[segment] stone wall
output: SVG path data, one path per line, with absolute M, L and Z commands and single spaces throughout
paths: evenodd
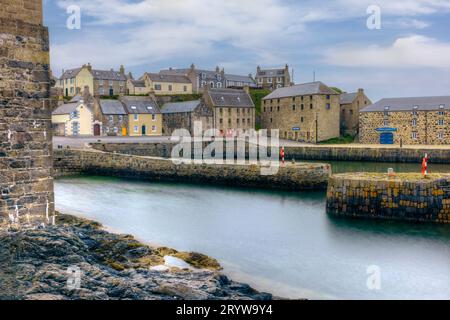
M 447 110 L 438 111 L 438 109 L 433 111 L 416 111 L 414 114 L 412 111 L 396 112 L 389 112 L 385 114 L 384 112 L 362 112 L 360 115 L 360 134 L 359 138 L 361 143 L 370 144 L 380 144 L 380 133 L 376 129 L 385 127 L 396 128 L 398 132 L 394 132 L 394 143 L 399 144 L 401 139 L 405 145 L 450 145 L 450 112 Z
M 48 31 L 42 24 L 42 5 L 41 0 L 0 0 L 0 157 L 0 224 L 10 221 L 28 223 L 49 223 L 54 210 L 53 181 L 51 176 L 52 158 L 51 116 Z
M 429 154 L 431 158 L 429 163 L 450 164 L 450 149 L 391 148 L 385 147 L 376 147 L 370 148 L 359 146 L 345 147 L 312 145 L 303 147 L 285 147 L 286 160 L 297 160 L 344 161 L 392 162 L 407 163 L 421 163 L 425 152 Z M 163 157 L 165 158 L 170 157 L 174 144 L 169 141 L 165 143 L 92 143 L 91 145 L 94 149 L 103 151 L 144 156 Z
M 156 181 L 169 181 L 218 185 L 228 185 L 238 187 L 245 187 L 275 189 L 296 191 L 301 190 L 325 190 L 332 170 L 329 164 L 287 164 L 281 167 L 278 174 L 270 176 L 261 176 L 261 168 L 256 165 L 218 165 L 188 164 L 176 165 L 169 159 L 133 156 L 94 151 L 78 150 L 55 150 L 54 155 L 55 176 L 81 173 L 93 175 L 102 175 Z
M 429 179 L 422 179 L 420 175 L 412 174 L 401 174 L 393 178 L 388 178 L 387 175 L 366 173 L 368 174 L 343 174 L 331 176 L 327 194 L 327 212 L 332 215 L 343 217 L 401 220 L 416 222 L 450 223 L 450 175 L 431 175 Z

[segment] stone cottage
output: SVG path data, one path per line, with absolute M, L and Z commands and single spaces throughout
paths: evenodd
M 446 145 L 450 144 L 450 96 L 432 96 L 430 97 L 390 98 L 381 100 L 361 110 L 360 115 L 360 142 L 367 144 L 398 144 L 402 143 L 406 145 Z
M 128 117 L 128 136 L 162 136 L 162 115 L 159 107 L 154 97 L 150 96 L 145 97 L 135 96 L 123 96 L 120 100 L 123 104 Z
M 206 86 L 204 89 L 203 100 L 207 106 L 211 108 L 214 112 L 213 121 L 213 127 L 220 131 L 221 135 L 228 136 L 237 136 L 250 130 L 255 128 L 255 123 L 256 111 L 255 106 L 250 96 L 248 87 L 242 90 L 234 89 L 213 89 Z
M 128 122 L 129 118 L 127 112 L 123 103 L 118 100 L 114 100 L 102 99 L 96 98 L 93 105 L 94 115 L 94 119 L 93 130 L 94 136 L 127 136 L 129 127 Z
M 163 118 L 163 135 L 171 135 L 175 129 L 187 129 L 193 136 L 194 132 L 194 126 L 195 122 L 202 122 L 202 132 L 213 128 L 213 120 L 214 110 L 206 105 L 200 100 L 196 100 L 194 101 L 165 103 L 161 110 Z
M 280 138 L 304 142 L 313 143 L 319 142 L 340 136 L 340 97 L 338 93 L 323 83 L 321 82 L 313 82 L 280 88 L 263 98 L 261 118 L 262 128 L 270 130 L 278 129 L 280 134 Z
M 275 90 L 279 88 L 288 87 L 291 85 L 291 76 L 289 70 L 289 66 L 286 64 L 285 68 L 275 69 L 263 69 L 258 65 L 256 75 L 256 80 L 257 86 L 264 89 Z

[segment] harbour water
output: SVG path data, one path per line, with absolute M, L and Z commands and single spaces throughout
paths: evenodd
M 347 220 L 331 218 L 325 213 L 325 192 L 290 193 L 170 183 L 141 182 L 115 178 L 78 176 L 56 180 L 56 202 L 58 211 L 79 215 L 96 220 L 115 231 L 132 234 L 142 240 L 153 244 L 172 247 L 184 251 L 197 251 L 217 258 L 224 267 L 224 272 L 235 280 L 248 283 L 260 290 L 270 292 L 281 297 L 323 299 L 404 299 L 450 299 L 450 226 L 410 224 L 397 222 Z M 378 270 L 381 288 L 376 290 L 366 284 L 374 278 L 373 270 Z

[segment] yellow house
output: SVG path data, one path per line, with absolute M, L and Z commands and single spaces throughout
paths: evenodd
M 192 87 L 192 83 L 188 77 L 184 75 L 170 75 L 151 73 L 145 73 L 140 80 L 144 82 L 147 89 L 147 93 L 153 91 L 157 95 L 164 95 L 187 94 L 192 94 L 193 90 Z
M 151 97 L 126 96 L 121 98 L 122 103 L 123 103 L 128 114 L 128 136 L 162 136 L 162 114 L 155 100 Z
M 93 136 L 93 121 L 94 115 L 91 108 L 81 100 L 81 101 L 72 103 L 64 104 L 55 109 L 52 114 L 52 124 L 55 136 Z
M 130 95 L 144 95 L 149 94 L 150 90 L 151 92 L 150 88 L 147 88 L 145 82 L 146 81 L 140 80 L 128 79 L 127 84 L 127 94 Z
M 99 70 L 93 69 L 91 65 L 87 64 L 79 68 L 67 70 L 64 72 L 60 79 L 60 84 L 63 88 L 64 96 L 68 96 L 72 97 L 83 91 L 84 87 L 88 87 L 90 92 L 95 96 L 111 96 L 125 94 L 126 92 L 127 77 L 125 75 L 125 70 L 123 66 L 121 66 L 119 71 L 109 70 Z

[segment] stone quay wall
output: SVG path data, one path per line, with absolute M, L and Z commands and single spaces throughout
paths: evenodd
M 39 224 L 50 222 L 54 210 L 53 179 L 51 175 L 52 157 L 51 116 L 50 103 L 49 44 L 48 29 L 42 26 L 42 0 L 0 0 L 0 224 L 11 223 Z
M 345 174 L 333 175 L 330 180 L 327 195 L 327 212 L 332 215 L 343 217 L 400 220 L 415 222 L 426 222 L 446 224 L 450 223 L 450 175 L 432 175 L 427 179 L 422 179 L 420 175 L 412 174 L 400 174 L 392 178 L 382 174 L 359 174 Z
M 54 173 L 55 177 L 71 174 L 103 175 L 154 181 L 169 181 L 195 183 L 205 183 L 215 185 L 227 185 L 237 187 L 247 187 L 296 191 L 303 190 L 325 190 L 331 173 L 331 167 L 327 164 L 288 164 L 280 166 L 278 174 L 266 176 L 261 175 L 261 167 L 256 165 L 198 164 L 185 164 L 177 165 L 169 159 L 126 155 L 86 150 L 64 150 L 54 150 Z
M 404 163 L 421 163 L 425 152 L 431 156 L 430 162 L 438 164 L 450 164 L 450 149 L 416 148 L 390 148 L 386 147 L 370 148 L 359 146 L 351 146 L 347 147 L 335 146 L 320 146 L 312 145 L 308 146 L 294 147 L 290 146 L 285 148 L 286 160 L 290 161 L 295 160 L 343 161 L 391 162 Z M 170 158 L 172 149 L 175 144 L 169 141 L 161 143 L 91 143 L 93 149 L 102 151 L 143 156 Z

